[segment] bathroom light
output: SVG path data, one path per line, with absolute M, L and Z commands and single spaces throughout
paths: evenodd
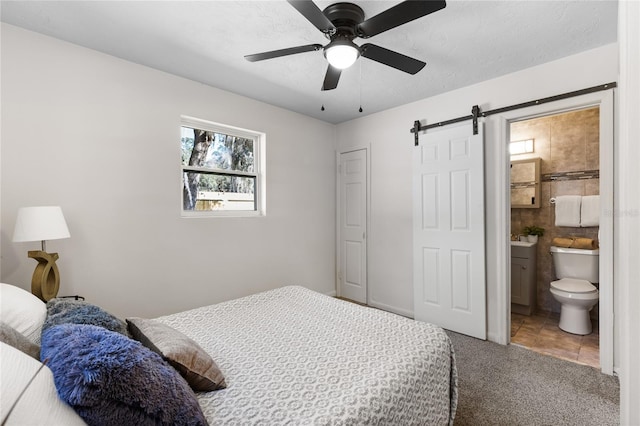
M 534 152 L 534 139 L 527 139 L 529 140 L 514 141 L 510 142 L 509 147 L 511 155 L 516 155 L 521 154 L 530 153 Z
M 340 69 L 344 69 L 348 68 L 355 63 L 360 54 L 360 52 L 357 46 L 349 40 L 343 39 L 338 39 L 331 42 L 324 50 L 324 55 L 331 66 Z

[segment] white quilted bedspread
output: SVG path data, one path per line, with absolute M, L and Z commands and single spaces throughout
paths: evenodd
M 198 394 L 198 399 L 205 415 L 211 425 L 428 425 L 452 424 L 457 402 L 457 375 L 451 342 L 443 329 L 430 324 L 418 322 L 393 314 L 339 300 L 296 286 L 290 286 L 222 303 L 162 317 L 158 319 L 191 337 L 211 355 L 225 376 L 228 387 L 224 390 Z

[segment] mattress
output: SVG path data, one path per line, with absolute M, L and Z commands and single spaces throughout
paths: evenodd
M 457 375 L 453 347 L 446 333 L 435 325 L 419 322 L 393 314 L 329 297 L 298 286 L 288 286 L 238 299 L 158 318 L 162 322 L 175 328 L 192 338 L 211 355 L 226 377 L 227 389 L 196 394 L 210 425 L 341 425 L 382 424 L 387 425 L 452 424 L 457 404 Z

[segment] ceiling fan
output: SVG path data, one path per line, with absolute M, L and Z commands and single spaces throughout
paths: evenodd
M 426 64 L 421 61 L 370 43 L 359 46 L 352 41 L 356 38 L 368 38 L 445 8 L 446 4 L 445 0 L 412 0 L 404 1 L 364 21 L 364 12 L 357 4 L 343 2 L 332 4 L 322 11 L 311 1 L 287 0 L 291 5 L 326 36 L 330 41 L 327 45 L 313 44 L 254 54 L 244 56 L 248 61 L 253 62 L 306 52 L 323 50 L 329 64 L 321 90 L 336 89 L 342 70 L 351 66 L 360 56 L 370 59 L 413 75 L 420 71 Z

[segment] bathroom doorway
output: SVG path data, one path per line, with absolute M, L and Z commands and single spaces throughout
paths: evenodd
M 553 202 L 558 196 L 587 196 L 600 195 L 599 168 L 599 106 L 514 122 L 510 123 L 511 147 L 511 240 L 525 240 L 529 234 L 535 234 L 537 242 L 512 248 L 511 343 L 548 355 L 600 368 L 599 345 L 599 308 L 597 302 L 590 313 L 592 332 L 585 335 L 572 334 L 559 328 L 560 310 L 561 305 L 553 296 L 550 290 L 550 283 L 556 279 L 550 248 L 560 238 L 567 238 L 567 242 L 575 242 L 578 237 L 583 244 L 598 248 L 598 226 L 556 226 L 556 213 Z M 522 259 L 534 259 L 523 266 Z
M 528 232 L 541 233 L 536 243 L 515 243 L 518 259 L 507 259 L 505 279 L 506 307 L 509 341 L 537 352 L 593 366 L 608 374 L 613 374 L 613 299 L 612 250 L 613 231 L 611 214 L 601 214 L 599 226 L 570 227 L 556 226 L 553 198 L 565 195 L 584 196 L 601 195 L 601 212 L 611 212 L 613 207 L 613 120 L 612 93 L 604 93 L 586 100 L 568 99 L 561 105 L 545 109 L 541 106 L 515 112 L 509 116 L 503 116 L 505 149 L 510 141 L 519 142 L 514 154 L 505 153 L 509 172 L 505 183 L 509 225 L 508 239 L 527 239 L 521 236 Z M 600 283 L 594 284 L 599 290 L 599 300 L 590 313 L 593 329 L 590 334 L 583 335 L 568 333 L 558 327 L 561 305 L 551 294 L 550 283 L 556 280 L 550 250 L 554 238 L 566 236 L 583 238 L 600 247 Z M 538 177 L 526 182 L 511 182 L 510 164 L 532 163 L 538 161 Z M 523 281 L 512 287 L 510 278 L 523 278 L 524 271 L 530 272 L 531 260 L 535 271 L 532 281 L 536 284 L 527 297 Z M 533 259 L 528 259 L 530 252 L 534 252 Z M 509 242 L 509 254 L 514 244 Z

